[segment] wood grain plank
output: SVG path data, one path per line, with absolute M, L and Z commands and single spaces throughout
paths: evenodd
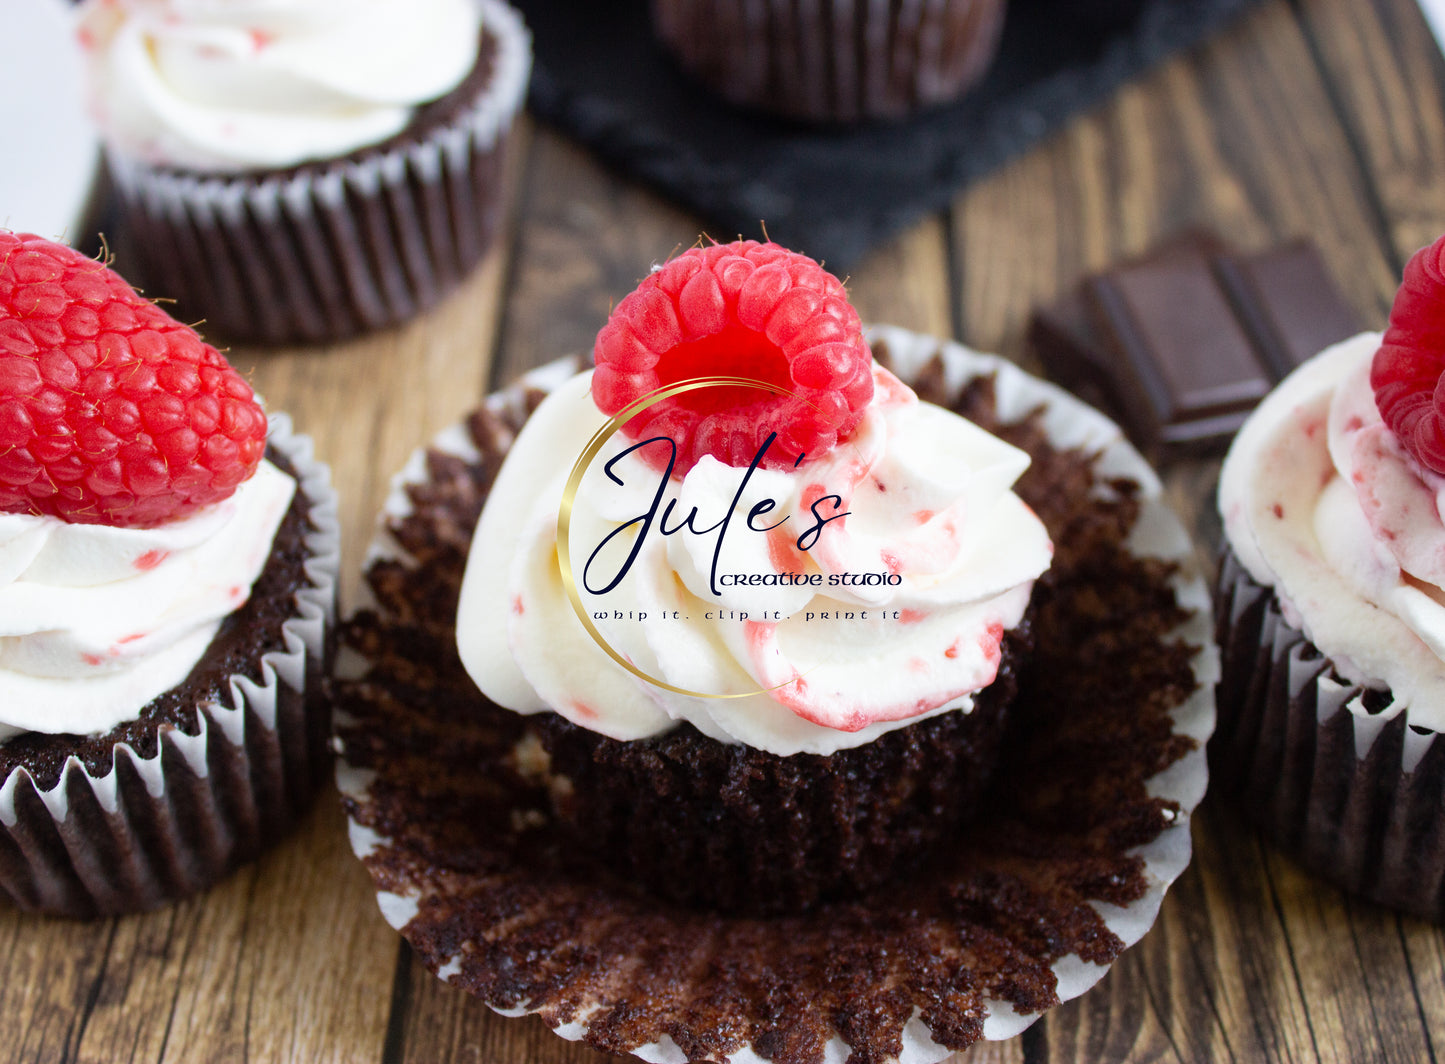
M 1097 989 L 1047 1015 L 1043 1025 L 1045 1043 L 1040 1052 L 1050 1061 L 1230 1061 L 1311 1062 L 1317 1060 L 1307 1006 L 1299 998 L 1292 957 L 1275 911 L 1270 882 L 1260 874 L 1260 845 L 1215 798 L 1198 810 L 1193 825 L 1195 861 L 1167 896 L 1158 921 L 1142 941 L 1124 955 Z
M 1399 935 L 1408 956 L 1412 986 L 1430 1047 L 1429 1062 L 1445 1059 L 1445 929 L 1415 919 L 1400 917 Z
M 1005 1041 L 979 1042 L 967 1050 L 954 1054 L 946 1059 L 945 1064 L 1029 1064 L 1037 1059 L 1029 1057 L 1028 1048 L 1029 1031 L 1026 1031 L 1023 1036 Z
M 1329 77 L 1334 100 L 1375 191 L 1375 207 L 1380 211 L 1391 242 L 1390 250 L 1397 271 L 1412 251 L 1433 241 L 1445 228 L 1445 185 L 1439 178 L 1445 157 L 1445 62 L 1414 0 L 1296 0 L 1303 25 Z
M 84 922 L 33 917 L 7 908 L 0 910 L 0 1011 L 6 1020 L 0 1025 L 7 1055 L 19 1064 L 48 1064 L 65 1059 L 82 1034 L 115 929 L 112 921 Z
M 174 938 L 178 928 L 195 926 L 195 912 L 206 905 L 195 898 L 156 913 L 112 922 L 114 943 L 105 972 L 97 979 L 95 1000 L 87 1023 L 73 1057 L 75 1061 L 161 1061 L 170 1031 L 170 1022 L 181 987 L 180 974 L 191 945 Z M 221 908 L 212 900 L 213 911 Z
M 1412 1062 L 1430 1059 L 1428 1032 L 1422 1026 L 1395 914 L 1371 903 L 1351 898 L 1327 886 L 1270 847 L 1265 849 L 1266 860 L 1284 917 L 1303 995 L 1309 1003 L 1321 1061 L 1342 1063 L 1355 1061 Z
M 636 1058 L 610 1056 L 560 1038 L 537 1017 L 506 1018 L 498 1016 L 464 992 L 444 984 L 414 961 L 410 968 L 412 1002 L 405 1019 L 401 1054 L 394 1059 L 383 1060 L 381 1064 L 434 1064 L 439 1061 L 486 1064 L 517 1061 L 538 1064 L 635 1064 Z
M 1188 71 L 1197 83 L 1202 105 L 1196 116 L 1208 125 L 1232 194 L 1242 197 L 1234 213 L 1241 224 L 1247 216 L 1264 224 L 1238 225 L 1240 238 L 1266 242 L 1306 234 L 1318 244 L 1343 293 L 1367 324 L 1382 322 L 1397 281 L 1397 271 L 1384 253 L 1384 236 L 1369 205 L 1377 199 L 1373 175 L 1359 169 L 1346 134 L 1331 109 L 1326 84 L 1298 24 L 1285 4 L 1276 2 L 1249 19 L 1221 47 L 1201 53 Z
M 1195 861 L 1166 912 L 1166 925 L 1178 927 L 1189 958 L 1166 986 L 1178 1019 L 1178 1036 L 1188 1044 L 1204 1034 L 1194 1024 L 1205 1022 L 1195 998 L 1204 996 L 1215 1036 L 1231 1059 L 1310 1062 L 1318 1059 L 1308 1002 L 1301 996 L 1290 939 L 1283 930 L 1273 883 L 1267 875 L 1261 843 L 1228 804 L 1227 796 L 1215 794 L 1206 799 L 1194 821 Z
M 1161 1064 L 1186 1064 L 1202 1058 L 1187 1056 L 1176 1042 L 1173 1030 L 1159 1020 L 1153 997 L 1153 974 L 1137 951 L 1129 951 L 1114 964 L 1099 985 L 1079 997 L 1049 1012 L 1025 1043 L 1033 1041 L 1036 1054 L 1048 1060 L 1157 1062 Z M 1024 1060 L 1031 1061 L 1035 1056 L 1029 1053 Z

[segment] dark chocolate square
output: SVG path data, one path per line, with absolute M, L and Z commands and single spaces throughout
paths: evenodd
M 1114 414 L 1136 445 L 1156 460 L 1220 453 L 1258 402 L 1290 371 L 1320 350 L 1359 331 L 1358 318 L 1338 292 L 1315 248 L 1303 239 L 1250 255 L 1233 251 L 1211 234 L 1190 230 L 1142 256 L 1088 278 L 1053 305 L 1035 310 L 1030 326 L 1030 341 L 1052 377 Z

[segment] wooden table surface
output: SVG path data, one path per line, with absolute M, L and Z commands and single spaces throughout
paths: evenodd
M 1008 355 L 1033 368 L 1021 339 L 1028 310 L 1087 273 L 1191 223 L 1206 223 L 1248 249 L 1310 233 L 1365 322 L 1381 325 L 1405 258 L 1445 230 L 1445 66 L 1412 0 L 1273 0 L 1202 48 L 1159 67 L 856 266 L 849 286 L 865 320 L 887 321 Z M 0 1062 L 303 1062 L 586 1064 L 602 1056 L 553 1036 L 537 1019 L 505 1020 L 425 972 L 377 912 L 368 878 L 349 850 L 335 793 L 327 792 L 295 835 L 209 893 L 151 914 L 88 924 L 0 911 Z M 1051 1012 L 1022 1037 L 962 1053 L 964 1062 L 1432 1061 L 1445 1052 L 1445 933 L 1339 894 L 1270 849 L 1213 793 L 1194 820 L 1195 862 L 1170 892 L 1156 926 L 1092 992 Z M 331 464 L 341 493 L 345 552 L 343 605 L 355 601 L 360 560 L 388 478 L 414 448 L 524 369 L 589 345 L 609 309 L 655 261 L 694 242 L 703 224 L 650 191 L 609 172 L 554 131 L 526 124 L 517 148 L 509 226 L 484 266 L 443 306 L 405 327 L 329 348 L 230 352 L 274 408 L 288 410 Z M 1217 465 L 1202 462 L 1166 470 L 1172 498 L 1208 559 L 1216 534 L 1210 503 Z

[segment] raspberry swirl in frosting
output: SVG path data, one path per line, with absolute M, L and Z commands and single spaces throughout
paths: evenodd
M 480 10 L 475 0 L 87 0 L 79 19 L 78 38 L 91 59 L 91 95 L 97 121 L 112 147 L 155 165 L 223 172 L 287 167 L 310 160 L 338 157 L 393 136 L 405 127 L 416 107 L 442 96 L 458 85 L 475 65 L 480 41 Z
M 1371 332 L 1333 346 L 1295 371 L 1263 402 L 1237 436 L 1223 468 L 1219 499 L 1228 539 L 1239 560 L 1256 581 L 1275 590 L 1289 623 L 1302 630 L 1348 681 L 1392 691 L 1390 715 L 1408 709 L 1412 723 L 1441 731 L 1445 724 L 1445 478 L 1416 462 L 1382 418 L 1370 385 L 1371 365 L 1382 339 Z
M 228 498 L 181 520 L 145 529 L 69 523 L 48 515 L 0 513 L 0 741 L 22 732 L 99 734 L 135 717 L 150 700 L 184 680 L 209 645 L 224 618 L 245 603 L 270 554 L 272 541 L 294 495 L 295 481 L 264 460 L 253 475 Z
M 1029 464 L 1027 455 L 947 411 L 923 403 L 888 371 L 873 367 L 874 398 L 847 442 L 793 468 L 738 468 L 705 454 L 682 478 L 664 476 L 620 433 L 589 466 L 571 509 L 570 548 L 579 596 L 605 641 L 645 674 L 687 691 L 740 697 L 691 697 L 639 679 L 616 664 L 581 626 L 567 597 L 557 561 L 557 513 L 570 467 L 605 420 L 589 396 L 592 373 L 578 375 L 557 388 L 526 422 L 497 477 L 473 541 L 457 619 L 462 661 L 488 698 L 520 713 L 554 710 L 578 725 L 624 740 L 659 734 L 686 720 L 712 738 L 778 753 L 831 753 L 940 712 L 970 709 L 973 695 L 997 675 L 1002 635 L 1022 619 L 1035 578 L 1047 568 L 1053 551 L 1043 524 L 1009 488 Z

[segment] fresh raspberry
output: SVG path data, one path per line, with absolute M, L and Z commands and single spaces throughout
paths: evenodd
M 177 519 L 229 496 L 255 469 L 265 448 L 266 418 L 245 381 L 195 332 L 140 296 L 117 273 L 71 249 L 32 235 L 0 231 L 0 511 L 52 515 L 70 522 L 146 527 Z
M 1403 446 L 1423 467 L 1445 475 L 1445 334 L 1445 235 L 1413 255 L 1406 267 L 1390 313 L 1388 326 L 1372 362 L 1370 381 L 1381 416 Z
M 840 282 L 811 259 L 771 243 L 739 242 L 691 249 L 655 271 L 618 304 L 595 342 L 592 393 L 599 409 L 611 416 L 658 387 L 702 376 L 744 376 L 783 386 L 790 395 L 743 387 L 714 387 L 685 393 L 657 403 L 629 421 L 623 431 L 634 440 L 667 435 L 679 445 L 673 476 L 683 475 L 706 453 L 732 466 L 748 466 L 770 433 L 778 434 L 761 463 L 766 468 L 791 469 L 803 455 L 816 457 L 830 450 L 856 427 L 873 392 L 871 354 L 862 336 L 860 321 Z M 658 466 L 666 459 L 662 447 L 649 447 L 639 453 Z

